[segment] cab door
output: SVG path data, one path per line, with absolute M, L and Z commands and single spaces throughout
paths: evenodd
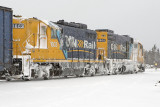
M 47 49 L 47 32 L 46 34 L 47 30 L 47 25 L 46 25 L 42 23 L 40 23 L 40 49 Z

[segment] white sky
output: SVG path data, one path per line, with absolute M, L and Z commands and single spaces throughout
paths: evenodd
M 111 29 L 115 31 L 115 33 L 120 34 L 127 34 L 139 40 L 143 44 L 145 49 L 149 50 L 155 43 L 160 49 L 160 0 L 0 0 L 0 5 L 3 6 L 10 7 L 14 10 L 14 14 L 19 15 L 21 15 L 25 17 L 36 17 L 48 20 L 55 21 L 62 19 L 63 19 L 70 22 L 79 22 L 87 24 L 89 29 L 101 29 L 99 28 L 107 29 Z

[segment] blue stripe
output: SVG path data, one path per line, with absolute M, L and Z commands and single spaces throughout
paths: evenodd
M 63 51 L 65 58 L 66 60 L 68 55 L 68 54 L 66 50 L 63 50 Z
M 60 44 L 60 32 L 61 31 L 57 30 L 57 36 L 59 44 Z M 63 55 L 64 53 L 65 59 L 69 58 L 67 57 L 68 55 L 67 50 L 63 50 Z M 60 50 L 62 50 L 61 46 L 60 45 Z

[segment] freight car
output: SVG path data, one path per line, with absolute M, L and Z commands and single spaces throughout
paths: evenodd
M 12 10 L 11 8 L 3 7 L 0 6 L 0 78 L 1 78 L 3 74 L 4 76 L 4 70 L 6 69 L 10 69 L 12 64 Z
M 3 61 L 0 67 L 2 71 L 5 71 L 5 76 L 7 80 L 16 79 L 20 79 L 27 80 L 40 78 L 47 79 L 58 76 L 58 77 L 77 76 L 89 76 L 109 74 L 136 73 L 140 71 L 144 71 L 144 67 L 143 48 L 142 44 L 137 41 L 131 37 L 127 35 L 119 35 L 114 33 L 114 31 L 106 29 L 91 30 L 87 29 L 87 25 L 79 23 L 71 22 L 66 22 L 63 20 L 56 22 L 42 20 L 35 18 L 24 18 L 20 16 L 13 16 L 13 26 L 12 26 L 6 28 L 10 28 L 8 32 L 12 32 L 12 27 L 13 27 L 13 41 L 12 38 L 12 33 L 6 39 L 9 41 L 5 42 L 3 46 L 8 48 L 3 48 L 1 53 L 8 52 L 7 57 L 1 54 L 1 58 L 10 59 L 7 63 Z M 0 35 L 1 39 L 5 35 Z

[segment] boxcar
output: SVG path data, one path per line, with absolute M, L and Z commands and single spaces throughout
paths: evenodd
M 0 6 L 0 74 L 2 75 L 4 70 L 6 70 L 10 68 L 12 61 L 12 10 L 11 8 L 3 7 Z

